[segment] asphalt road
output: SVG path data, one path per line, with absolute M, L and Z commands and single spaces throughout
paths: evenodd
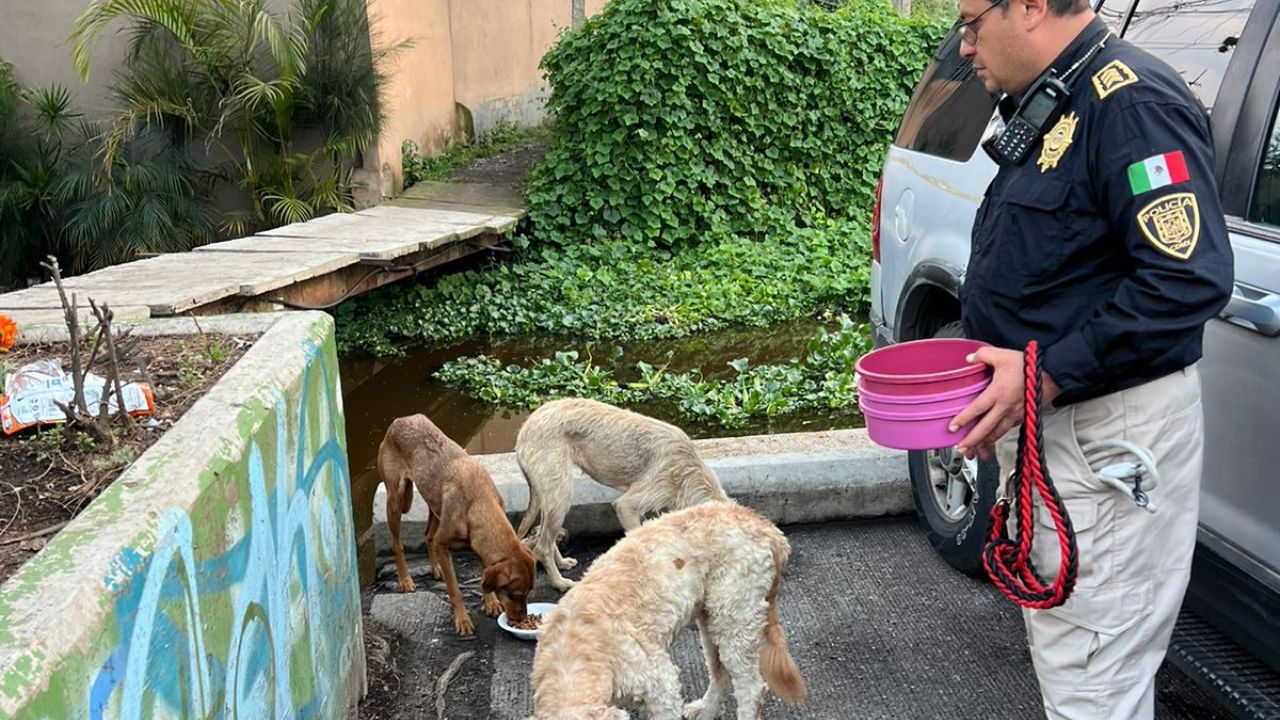
M 811 696 L 805 708 L 789 708 L 770 697 L 764 718 L 811 718 L 823 720 L 935 719 L 962 720 L 1027 720 L 1043 717 L 1018 610 L 988 585 L 954 573 L 926 544 L 911 517 L 786 527 L 794 551 L 782 588 L 781 613 L 792 651 L 806 678 Z M 395 589 L 393 565 L 381 563 L 377 587 L 366 596 L 366 621 L 371 659 L 370 698 L 361 708 L 361 718 L 437 718 L 434 689 L 440 676 L 461 653 L 474 652 L 458 668 L 444 694 L 445 717 L 461 720 L 524 720 L 532 708 L 528 680 L 535 645 L 509 636 L 475 609 L 477 636 L 465 640 L 455 637 L 442 589 L 434 589 L 424 558 L 409 558 L 419 590 L 407 596 Z M 1168 664 L 1158 678 L 1156 720 L 1227 720 L 1228 714 Z M 671 651 L 682 671 L 687 701 L 700 695 L 707 679 L 695 629 L 680 636 Z M 608 548 L 610 538 L 570 539 L 565 553 L 586 563 Z M 473 559 L 461 554 L 459 575 L 463 580 L 477 576 Z M 555 591 L 540 587 L 533 600 L 555 600 Z

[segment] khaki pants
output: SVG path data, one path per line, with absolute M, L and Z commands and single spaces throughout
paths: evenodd
M 1042 419 L 1046 461 L 1052 480 L 1065 503 L 1076 533 L 1079 556 L 1078 580 L 1072 597 L 1058 609 L 1022 611 L 1047 718 L 1054 720 L 1150 720 L 1154 713 L 1154 678 L 1164 658 L 1189 577 L 1196 537 L 1203 442 L 1203 424 L 1199 378 L 1194 366 L 1131 389 L 1045 412 Z M 1091 441 L 1118 438 L 1149 449 L 1157 463 L 1160 484 L 1149 493 L 1158 510 L 1154 514 L 1137 506 L 1131 498 L 1096 479 L 1095 471 L 1108 464 L 1136 459 L 1118 452 L 1089 464 L 1080 449 Z M 1051 518 L 1037 498 L 1033 560 L 1045 580 L 1057 576 L 1059 549 Z M 1013 468 L 1018 439 L 1015 429 L 996 446 L 1003 475 Z

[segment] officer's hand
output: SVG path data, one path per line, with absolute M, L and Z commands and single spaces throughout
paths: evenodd
M 954 432 L 976 418 L 980 418 L 976 426 L 957 446 L 959 452 L 971 460 L 976 454 L 985 461 L 994 457 L 994 447 L 997 440 L 1022 421 L 1024 412 L 1024 356 L 1022 351 L 984 347 L 967 357 L 968 362 L 981 362 L 993 367 L 993 378 L 990 385 L 952 420 L 949 429 Z M 1043 377 L 1042 397 L 1044 405 L 1048 405 L 1060 390 L 1046 373 Z

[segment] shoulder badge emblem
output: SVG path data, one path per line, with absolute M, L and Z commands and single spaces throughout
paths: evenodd
M 1104 99 L 1118 89 L 1138 82 L 1139 78 L 1126 64 L 1119 60 L 1113 60 L 1092 76 L 1092 83 L 1100 99 Z
M 1057 166 L 1060 159 L 1073 141 L 1078 118 L 1074 112 L 1063 116 L 1045 137 L 1039 158 L 1037 162 L 1042 173 Z
M 1197 244 L 1200 228 L 1200 217 L 1198 205 L 1195 195 L 1191 193 L 1176 193 L 1152 202 L 1138 212 L 1137 221 L 1147 239 L 1160 251 L 1172 257 L 1187 261 Z

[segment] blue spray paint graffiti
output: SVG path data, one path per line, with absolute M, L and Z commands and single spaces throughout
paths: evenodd
M 277 392 L 273 427 L 264 427 L 252 440 L 243 468 L 247 476 L 248 503 L 238 502 L 224 520 L 228 549 L 212 558 L 199 559 L 190 515 L 173 509 L 160 520 L 158 546 L 148 557 L 127 549 L 117 559 L 106 587 L 119 592 L 115 616 L 123 639 L 102 666 L 89 689 L 88 707 L 91 718 L 113 717 L 284 718 L 341 717 L 347 712 L 345 678 L 358 647 L 359 600 L 347 462 L 341 439 L 342 414 L 336 379 L 317 347 L 308 347 L 308 363 L 297 403 Z M 273 462 L 264 462 L 264 447 L 274 446 Z M 207 617 L 214 604 L 222 611 L 218 620 Z

